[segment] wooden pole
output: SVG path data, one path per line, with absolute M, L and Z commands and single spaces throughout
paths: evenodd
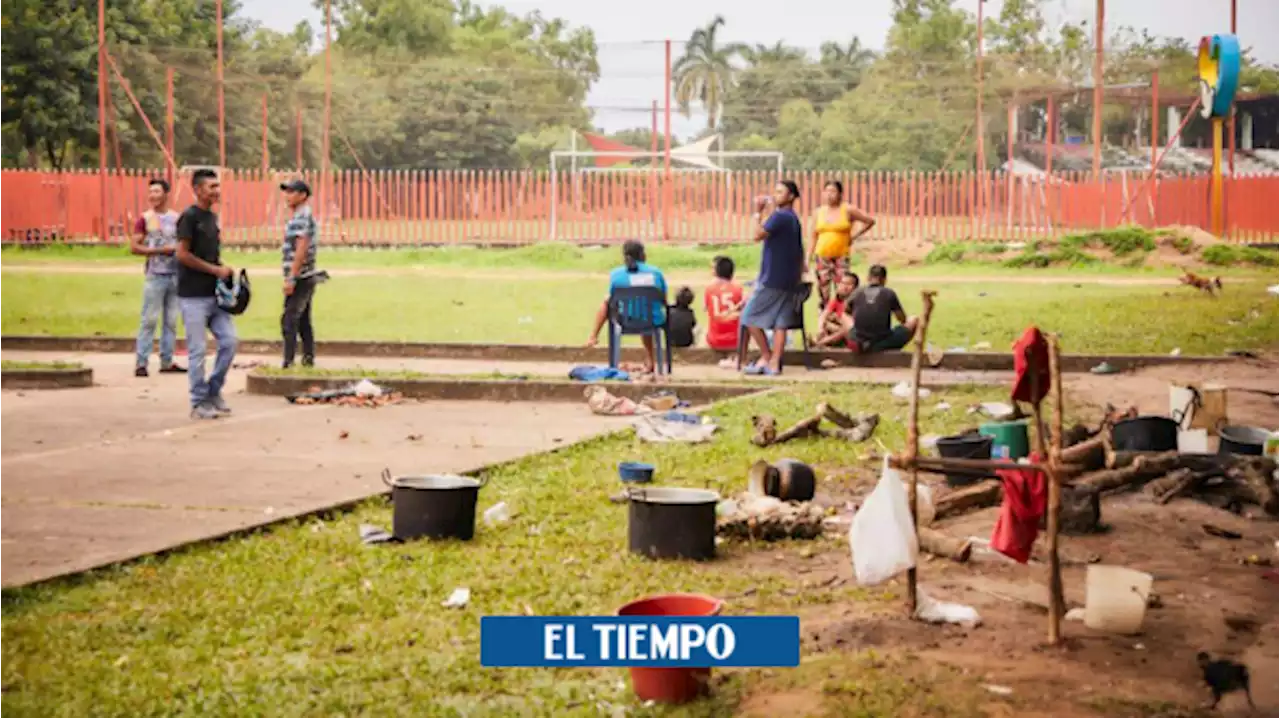
M 295 115 L 295 161 L 297 170 L 301 170 L 304 165 L 304 155 L 303 116 L 301 108 L 297 108 Z
M 912 363 L 912 393 L 910 398 L 907 434 L 906 458 L 909 468 L 908 497 L 913 526 L 913 530 L 917 530 L 917 500 L 918 472 L 915 465 L 919 450 L 919 428 L 918 424 L 920 380 L 928 325 L 933 307 L 933 298 L 937 292 L 925 289 L 921 294 L 923 306 L 920 324 L 915 340 Z M 908 609 L 910 614 L 914 616 L 918 604 L 917 571 L 914 566 L 908 570 Z
M 175 119 L 174 96 L 174 70 L 171 66 L 166 68 L 166 108 L 165 131 L 165 142 L 168 152 L 168 180 L 172 188 L 176 181 L 176 163 L 174 151 L 175 143 Z
M 1049 549 L 1049 589 L 1051 605 L 1048 638 L 1050 645 L 1056 645 L 1060 640 L 1060 619 L 1065 613 L 1065 604 L 1061 574 L 1059 548 L 1059 532 L 1061 505 L 1061 485 L 1062 477 L 1059 468 L 1061 462 L 1064 418 L 1064 401 L 1062 389 L 1059 346 L 1057 335 L 1052 335 L 1048 338 L 1050 376 L 1055 415 L 1052 430 L 1052 446 L 1048 459 L 1051 469 L 1048 474 L 1049 484 L 1047 528 Z
M 331 55 L 332 16 L 331 9 L 331 0 L 325 0 L 325 39 L 324 52 L 325 80 L 321 155 L 320 200 L 320 209 L 322 216 L 327 216 L 327 211 L 329 199 L 328 190 L 330 159 L 330 150 L 331 92 L 332 88 Z
M 1228 141 L 1228 171 L 1233 177 L 1235 173 L 1235 157 L 1237 149 L 1236 140 L 1236 115 L 1234 103 L 1232 103 L 1227 121 Z M 1231 0 L 1230 5 L 1230 31 L 1233 36 L 1237 35 L 1237 0 Z
M 216 71 L 218 124 L 219 168 L 224 169 L 227 165 L 225 127 L 224 78 L 223 31 L 223 5 L 222 0 L 216 0 Z
M 268 122 L 269 118 L 268 101 L 268 97 L 265 92 L 262 96 L 262 162 L 262 170 L 265 176 L 269 171 L 270 160 L 268 140 Z
M 985 124 L 983 120 L 983 101 L 984 85 L 983 64 L 984 50 L 983 46 L 984 0 L 979 0 L 977 11 L 976 85 L 975 120 L 976 142 L 976 170 L 984 173 L 986 169 L 985 148 Z
M 1092 163 L 1093 178 L 1096 182 L 1101 177 L 1101 154 L 1103 137 L 1102 128 L 1104 54 L 1104 22 L 1105 0 L 1096 0 L 1095 23 L 1095 53 L 1093 71 L 1093 117 L 1092 138 L 1093 142 Z
M 1158 163 L 1159 144 L 1158 136 L 1160 119 L 1159 118 L 1159 74 L 1158 68 L 1153 70 L 1151 84 L 1151 125 L 1150 129 L 1151 139 L 1151 165 L 1153 171 Z
M 669 240 L 671 227 L 670 222 L 670 211 L 672 202 L 671 169 L 671 110 L 672 88 L 672 44 L 670 40 L 665 40 L 664 100 L 664 169 L 663 192 L 663 240 Z
M 98 127 L 99 149 L 99 190 L 100 194 L 98 238 L 104 242 L 108 240 L 108 223 L 107 156 L 108 152 L 106 128 L 107 116 L 107 86 L 105 15 L 105 0 L 98 0 Z

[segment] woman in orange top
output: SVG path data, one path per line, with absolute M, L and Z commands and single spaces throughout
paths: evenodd
M 821 302 L 820 306 L 826 306 L 835 286 L 849 270 L 849 258 L 854 240 L 868 232 L 875 224 L 874 218 L 844 202 L 842 182 L 831 180 L 824 185 L 823 199 L 825 204 L 816 211 L 813 235 L 808 254 L 810 265 L 814 267 Z M 859 223 L 863 226 L 854 234 L 854 226 Z

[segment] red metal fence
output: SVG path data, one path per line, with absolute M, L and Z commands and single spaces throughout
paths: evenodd
M 358 244 L 525 244 L 548 240 L 604 242 L 630 238 L 684 242 L 738 242 L 750 236 L 754 198 L 769 192 L 778 175 L 764 171 L 698 172 L 560 172 L 554 177 L 547 171 L 375 171 L 336 171 L 326 186 L 315 171 L 301 173 L 317 192 L 314 206 L 327 242 Z M 831 178 L 843 181 L 847 199 L 879 219 L 870 236 L 887 239 L 1000 241 L 1049 237 L 1068 232 L 1136 224 L 1149 227 L 1181 225 L 1210 230 L 1208 175 L 1163 176 L 1148 183 L 1142 173 L 1108 174 L 1099 179 L 1080 173 L 1059 173 L 1047 178 L 971 172 L 795 172 L 806 210 L 817 205 L 823 184 Z M 4 242 L 103 241 L 98 172 L 5 170 L 0 175 L 3 214 L 0 232 Z M 225 240 L 238 244 L 274 244 L 281 236 L 285 214 L 277 185 L 298 172 L 226 171 L 220 210 Z M 1225 237 L 1234 241 L 1275 241 L 1280 231 L 1276 206 L 1280 175 L 1240 175 L 1224 178 L 1227 205 Z M 108 215 L 106 242 L 123 242 L 129 222 L 146 207 L 147 179 L 164 171 L 110 172 L 106 184 Z M 174 205 L 181 208 L 193 200 L 187 178 L 175 181 Z

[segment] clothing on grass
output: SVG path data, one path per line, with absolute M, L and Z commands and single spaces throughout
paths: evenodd
M 150 274 L 145 279 L 140 324 L 136 339 L 136 366 L 143 367 L 147 365 L 154 343 L 157 323 L 161 323 L 161 332 L 159 348 L 161 368 L 173 365 L 175 352 L 177 321 L 180 310 L 177 291 L 178 281 L 176 274 Z
M 1015 377 L 1011 397 L 1015 401 L 1039 404 L 1047 394 L 1050 388 L 1049 351 L 1048 343 L 1037 327 L 1028 328 L 1013 347 Z
M 687 307 L 671 306 L 668 310 L 668 335 L 671 346 L 675 348 L 687 348 L 694 345 L 694 329 L 696 325 L 696 317 L 693 310 Z
M 283 274 L 286 278 L 292 275 L 292 266 L 296 256 L 297 241 L 304 236 L 310 240 L 299 273 L 299 278 L 307 278 L 314 274 L 316 270 L 318 235 L 318 226 L 309 204 L 303 204 L 296 209 L 287 223 L 282 248 L 282 264 Z
M 628 373 L 616 368 L 604 366 L 604 367 L 585 365 L 572 367 L 569 373 L 569 378 L 576 381 L 592 382 L 605 381 L 631 381 Z
M 744 310 L 741 322 L 743 326 L 767 330 L 780 329 L 789 329 L 799 324 L 799 312 L 803 310 L 803 295 L 797 290 L 782 290 L 766 287 L 760 287 L 753 293 Z
M 235 356 L 238 340 L 231 315 L 218 307 L 215 297 L 184 297 L 179 298 L 186 332 L 186 341 L 189 365 L 187 373 L 191 407 L 196 407 L 220 395 Z M 206 329 L 213 334 L 216 344 L 216 354 L 212 371 L 205 380 Z
M 763 243 L 760 274 L 758 282 L 761 287 L 785 291 L 793 290 L 802 282 L 804 253 L 801 222 L 792 208 L 777 208 L 764 223 L 763 227 L 768 234 Z
M 871 347 L 885 340 L 889 340 L 893 332 L 891 321 L 895 313 L 902 311 L 902 306 L 895 291 L 883 285 L 866 285 L 855 290 L 850 300 L 854 322 L 854 335 L 861 346 Z
M 220 227 L 218 214 L 192 204 L 178 219 L 176 232 L 178 240 L 186 240 L 193 255 L 213 265 L 220 265 Z M 213 275 L 178 264 L 178 296 L 184 298 L 210 298 L 214 296 L 218 279 Z
M 704 303 L 708 317 L 707 344 L 713 349 L 724 351 L 731 351 L 737 348 L 741 311 L 739 307 L 743 297 L 743 287 L 731 281 L 719 279 L 704 291 Z
M 161 212 L 147 210 L 138 218 L 134 228 L 135 233 L 144 235 L 143 245 L 150 249 L 175 248 L 177 243 L 177 226 L 179 218 L 178 213 L 172 210 Z M 178 272 L 178 263 L 174 254 L 155 254 L 146 256 L 144 271 L 149 276 L 175 276 Z
M 315 279 L 306 278 L 298 280 L 292 293 L 285 296 L 281 322 L 283 338 L 283 364 L 287 367 L 294 363 L 299 336 L 301 339 L 304 364 L 311 365 L 315 356 L 315 343 L 311 315 L 312 302 L 315 288 Z
M 1047 481 L 1044 472 L 1031 469 L 1004 469 L 996 472 L 1003 483 L 1003 498 L 998 519 L 992 533 L 990 544 L 993 549 L 1021 563 L 1026 563 L 1030 557 L 1033 545 L 1038 534 L 1040 522 L 1046 511 Z M 1033 452 L 1029 458 L 1032 463 L 1041 461 L 1040 454 Z
M 815 218 L 815 229 L 818 236 L 815 248 L 817 258 L 830 260 L 839 259 L 847 259 L 851 247 L 852 239 L 853 221 L 846 205 L 842 205 L 837 208 L 835 219 L 831 215 L 831 208 L 825 206 L 818 209 Z

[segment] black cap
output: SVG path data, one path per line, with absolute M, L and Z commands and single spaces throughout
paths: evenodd
M 312 194 L 309 185 L 301 179 L 293 179 L 280 185 L 280 189 L 284 191 L 293 191 L 304 192 L 308 197 Z

